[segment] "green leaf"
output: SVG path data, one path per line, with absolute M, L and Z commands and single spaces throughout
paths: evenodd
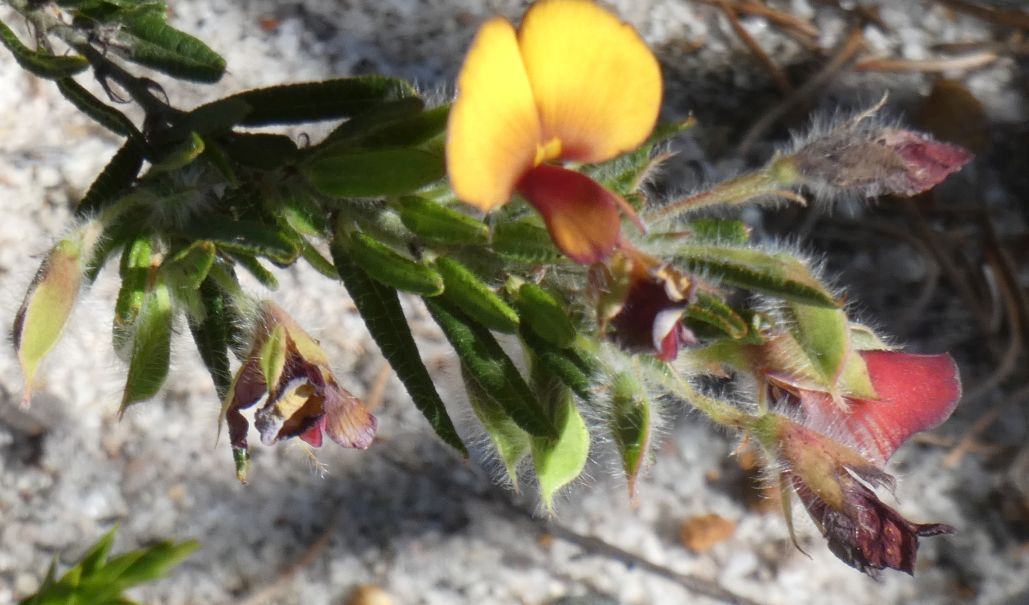
M 221 103 L 231 100 L 243 101 L 251 108 L 245 119 L 240 124 L 244 126 L 262 126 L 276 124 L 286 124 L 338 119 L 354 116 L 384 102 L 417 96 L 416 92 L 410 84 L 402 80 L 380 76 L 364 76 L 315 82 L 292 84 L 246 91 L 216 102 Z
M 471 377 L 482 389 L 491 394 L 503 408 L 506 414 L 531 435 L 557 438 L 558 430 L 514 364 L 488 330 L 468 317 L 444 297 L 423 299 L 430 313 L 441 328 Z
M 89 65 L 88 60 L 84 57 L 77 55 L 56 56 L 49 53 L 34 51 L 25 46 L 11 29 L 0 20 L 0 42 L 12 52 L 15 59 L 21 67 L 39 77 L 49 79 L 57 79 L 69 77 L 85 70 Z
M 593 397 L 592 386 L 592 377 L 596 372 L 596 362 L 576 348 L 561 348 L 545 340 L 523 324 L 520 329 L 520 335 L 525 346 L 531 350 L 538 365 L 558 377 L 579 397 L 585 401 L 591 401 Z
M 133 122 L 121 112 L 98 99 L 70 77 L 58 79 L 56 83 L 59 90 L 75 107 L 101 125 L 115 133 L 127 137 L 131 137 L 139 143 L 143 140 L 142 134 L 138 131 Z
M 218 81 L 223 75 L 226 65 L 223 58 L 198 39 L 166 24 L 163 10 L 153 10 L 146 6 L 122 11 L 117 16 L 120 27 L 114 37 L 116 44 L 115 49 L 126 49 L 120 52 L 129 60 L 180 79 L 209 83 Z
M 303 240 L 302 256 L 313 268 L 324 276 L 333 279 L 338 279 L 338 274 L 334 265 L 318 251 L 316 247 L 309 241 Z
M 367 274 L 384 285 L 400 290 L 427 296 L 436 296 L 444 291 L 443 277 L 431 267 L 407 258 L 386 245 L 381 243 L 364 233 L 355 233 L 350 236 L 345 254 Z
M 399 199 L 396 205 L 402 222 L 413 233 L 425 240 L 446 245 L 483 244 L 488 240 L 489 231 L 486 225 L 480 220 L 431 200 L 417 196 L 404 196 Z
M 137 319 L 133 327 L 131 355 L 119 414 L 123 414 L 130 405 L 152 398 L 158 393 L 167 376 L 170 363 L 170 352 L 173 317 L 170 288 L 162 279 L 158 278 L 148 289 L 142 302 Z
M 355 115 L 341 124 L 330 133 L 317 147 L 324 148 L 338 144 L 345 144 L 355 147 L 360 146 L 360 141 L 385 126 L 420 113 L 424 107 L 424 101 L 418 97 L 412 96 L 395 100 L 385 101 Z
M 414 147 L 441 135 L 445 131 L 449 115 L 450 105 L 443 105 L 392 121 L 381 126 L 352 142 L 357 146 L 368 148 L 401 147 Z
M 202 317 L 190 316 L 189 326 L 199 353 L 212 378 L 219 400 L 224 400 L 231 385 L 232 379 L 228 354 L 231 343 L 234 339 L 234 332 L 238 329 L 231 308 L 231 304 L 228 293 L 216 283 L 213 278 L 209 277 L 200 284 L 199 295 L 203 312 Z
M 122 254 L 119 270 L 122 283 L 116 301 L 112 332 L 113 349 L 123 359 L 127 360 L 129 352 L 127 346 L 131 341 L 131 330 L 137 319 L 147 291 L 147 286 L 151 273 L 152 244 L 150 235 L 145 233 L 126 246 Z
M 466 457 L 467 451 L 454 426 L 421 358 L 400 304 L 396 291 L 373 280 L 352 262 L 338 245 L 334 244 L 331 249 L 337 271 L 374 340 L 408 392 L 416 406 L 424 415 L 439 437 Z
M 718 244 L 728 246 L 744 246 L 750 239 L 750 229 L 743 221 L 736 219 L 726 219 L 710 217 L 706 217 L 693 220 L 686 224 L 686 229 L 696 242 Z
M 529 220 L 502 221 L 494 227 L 491 241 L 493 249 L 497 254 L 510 259 L 532 263 L 551 263 L 561 259 L 562 255 L 554 246 L 549 233 L 545 228 Z
M 262 264 L 258 258 L 244 252 L 232 252 L 228 255 L 241 266 L 246 271 L 254 277 L 257 281 L 270 290 L 277 290 L 279 285 L 278 281 L 274 274 Z
M 795 302 L 834 308 L 838 306 L 836 299 L 811 272 L 807 265 L 795 257 L 785 253 L 771 253 L 751 249 L 697 244 L 684 244 L 676 247 L 675 258 L 685 262 L 687 271 L 706 275 L 732 285 Z
M 705 323 L 716 328 L 733 339 L 744 338 L 748 333 L 748 323 L 728 305 L 718 297 L 705 292 L 699 292 L 694 301 L 687 307 L 686 314 L 687 318 Z
M 203 306 L 199 294 L 199 288 L 207 276 L 216 258 L 216 246 L 210 241 L 200 240 L 176 252 L 162 262 L 160 269 L 161 277 L 167 281 L 175 299 L 186 309 L 188 316 L 201 316 L 203 312 Z
M 230 131 L 235 126 L 243 122 L 252 109 L 244 100 L 236 97 L 229 97 L 197 107 L 185 115 L 184 127 L 204 135 L 218 134 Z
M 493 330 L 510 333 L 518 329 L 519 321 L 518 313 L 470 270 L 458 262 L 446 257 L 439 257 L 434 264 L 443 278 L 445 296 L 462 311 L 484 327 Z
M 568 316 L 565 310 L 566 305 L 561 303 L 554 295 L 534 283 L 528 282 L 521 285 L 519 289 L 516 304 L 521 319 L 539 336 L 550 343 L 562 348 L 571 346 L 576 338 L 577 332 L 574 325 Z
M 81 572 L 84 577 L 89 577 L 96 573 L 106 562 L 118 528 L 114 527 L 106 533 L 92 546 L 82 558 L 77 567 L 81 568 Z
M 120 148 L 93 182 L 85 195 L 76 208 L 76 216 L 83 217 L 97 213 L 121 196 L 133 184 L 143 165 L 144 155 L 141 148 L 133 141 L 129 140 Z
M 197 290 L 205 280 L 216 257 L 216 248 L 212 242 L 200 240 L 180 250 L 162 263 L 160 269 L 170 286 L 176 289 Z
M 277 225 L 270 225 L 252 220 L 235 220 L 207 213 L 202 220 L 196 220 L 184 226 L 181 231 L 185 237 L 195 240 L 212 240 L 223 250 L 254 256 L 262 256 L 279 265 L 286 266 L 293 263 L 300 255 L 301 250 L 294 237 Z
M 206 144 L 197 132 L 190 132 L 185 139 L 177 143 L 161 149 L 159 157 L 153 158 L 153 165 L 148 174 L 154 174 L 175 171 L 187 166 L 203 154 Z
M 488 435 L 513 485 L 517 490 L 518 484 L 517 468 L 520 462 L 529 453 L 532 439 L 529 434 L 522 429 L 505 412 L 503 406 L 471 377 L 467 368 L 462 365 L 462 375 L 471 407 Z
M 273 170 L 296 161 L 299 156 L 299 151 L 295 142 L 289 136 L 267 133 L 234 133 L 223 141 L 223 148 L 226 154 L 234 161 L 245 166 L 263 170 Z
M 645 391 L 637 379 L 629 373 L 620 373 L 613 378 L 612 405 L 608 422 L 610 430 L 620 455 L 628 484 L 630 498 L 635 499 L 637 482 L 643 467 L 652 436 L 652 405 Z
M 836 386 L 843 371 L 847 358 L 851 351 L 847 318 L 843 310 L 795 303 L 789 303 L 784 310 L 785 318 L 791 334 L 802 350 L 821 385 L 831 392 L 836 392 Z
M 444 159 L 441 154 L 410 148 L 393 148 L 365 151 L 355 151 L 347 149 L 316 154 L 301 164 L 301 171 L 316 190 L 325 195 L 336 197 L 373 197 L 396 196 L 408 194 L 440 179 L 445 175 Z
M 545 403 L 552 421 L 558 429 L 557 438 L 537 437 L 532 440 L 532 456 L 543 503 L 548 510 L 553 510 L 553 498 L 557 491 L 577 478 L 582 472 L 588 459 L 590 444 L 590 436 L 586 425 L 571 396 L 571 391 L 551 374 L 538 366 L 533 367 L 533 386 L 536 393 Z

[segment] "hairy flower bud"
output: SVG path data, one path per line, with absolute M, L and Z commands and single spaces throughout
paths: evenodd
M 909 197 L 931 189 L 972 160 L 973 154 L 964 148 L 935 140 L 926 134 L 884 126 L 874 118 L 881 104 L 823 133 L 814 135 L 798 143 L 794 152 L 775 161 L 781 166 L 789 167 L 801 183 L 828 193 L 856 193 L 865 197 L 887 194 Z

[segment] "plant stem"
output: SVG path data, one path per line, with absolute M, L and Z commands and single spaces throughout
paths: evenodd
M 709 189 L 675 201 L 645 213 L 643 217 L 646 223 L 651 224 L 668 219 L 686 212 L 717 205 L 738 205 L 766 196 L 782 197 L 803 204 L 805 199 L 787 188 L 795 185 L 799 176 L 788 157 L 779 157 L 774 159 L 764 168 L 722 182 Z
M 674 372 L 672 368 L 666 364 L 655 359 L 651 359 L 649 363 L 643 363 L 639 366 L 667 390 L 676 395 L 701 412 L 712 422 L 723 427 L 735 429 L 744 429 L 750 427 L 754 421 L 754 417 L 750 414 L 725 401 L 705 395 L 698 390 L 694 386 Z

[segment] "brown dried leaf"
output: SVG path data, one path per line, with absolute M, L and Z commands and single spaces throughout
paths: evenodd
M 708 551 L 718 544 L 727 540 L 735 533 L 737 526 L 736 522 L 713 513 L 710 514 L 692 517 L 686 520 L 682 525 L 680 531 L 680 538 L 684 546 L 695 553 L 703 553 Z

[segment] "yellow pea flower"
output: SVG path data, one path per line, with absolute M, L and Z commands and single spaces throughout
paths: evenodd
M 492 18 L 480 28 L 458 76 L 458 95 L 448 120 L 447 165 L 452 188 L 461 200 L 487 212 L 507 202 L 517 191 L 541 213 L 557 247 L 578 263 L 593 263 L 606 257 L 620 242 L 619 206 L 633 212 L 622 199 L 583 175 L 548 162 L 594 163 L 609 160 L 642 144 L 654 128 L 661 102 L 662 86 L 659 63 L 635 30 L 590 0 L 539 0 L 526 12 L 518 32 L 505 18 Z

